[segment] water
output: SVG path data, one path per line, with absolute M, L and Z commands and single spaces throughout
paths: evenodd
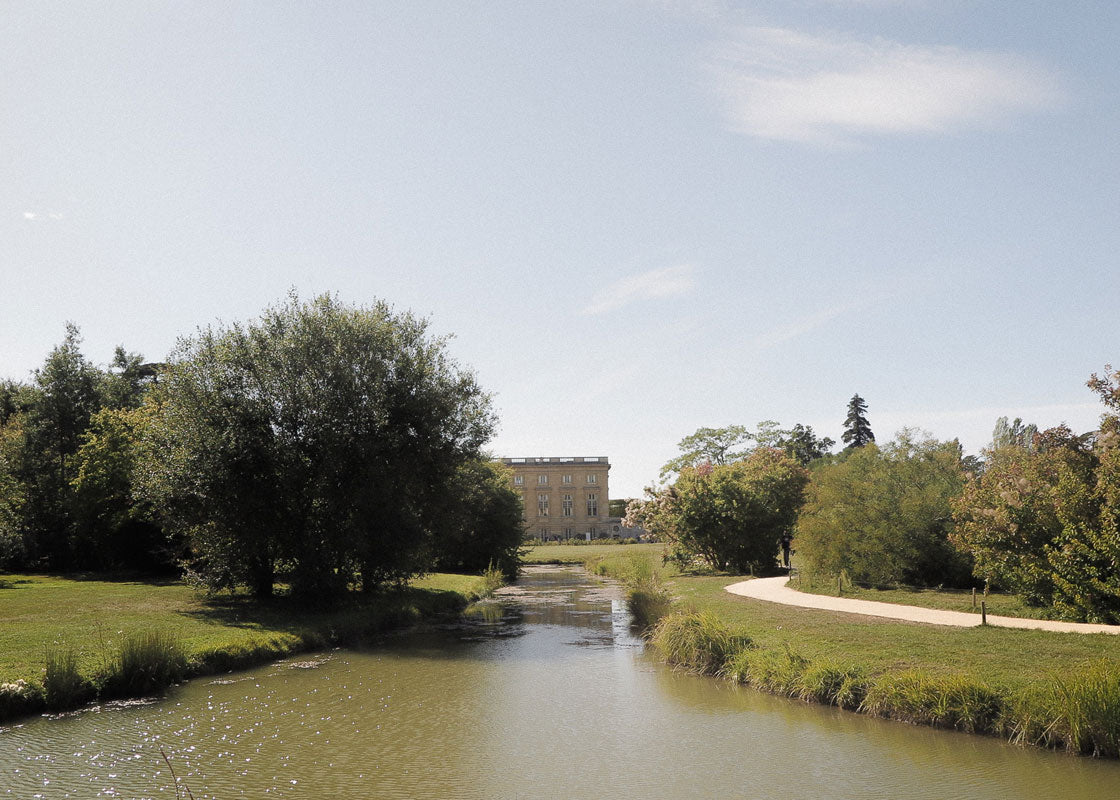
M 950 798 L 1099 799 L 1120 797 L 1120 764 L 1014 747 L 995 740 L 903 725 L 776 698 L 710 679 L 679 674 L 652 661 L 632 635 L 618 595 L 571 569 L 551 568 L 528 574 L 515 591 L 465 624 L 394 637 L 367 651 L 336 651 L 179 687 L 164 700 L 114 705 L 0 729 L 0 798 L 175 798 L 175 788 L 161 749 L 195 798 L 647 798 Z

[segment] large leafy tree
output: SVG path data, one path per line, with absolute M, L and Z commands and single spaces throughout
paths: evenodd
M 854 580 L 878 584 L 905 583 L 922 585 L 961 584 L 969 578 L 969 562 L 947 541 L 951 526 L 951 500 L 960 492 L 964 480 L 959 445 L 955 442 L 940 442 L 905 431 L 881 449 L 872 442 L 851 452 L 848 458 L 815 470 L 807 501 L 798 522 L 795 543 L 810 572 L 834 574 L 845 572 Z
M 774 565 L 781 538 L 791 531 L 802 502 L 809 475 L 800 464 L 776 448 L 760 447 L 741 460 L 719 465 L 705 463 L 697 467 L 685 467 L 673 486 L 657 491 L 648 490 L 648 499 L 641 503 L 632 503 L 625 524 L 637 524 L 672 542 L 676 556 L 682 561 L 697 555 L 716 569 L 741 573 Z
M 689 467 L 695 467 L 705 463 L 721 465 L 743 458 L 750 452 L 749 443 L 756 437 L 743 425 L 731 425 L 723 428 L 702 427 L 677 442 L 680 455 L 665 464 L 661 471 L 661 478 L 664 479 L 680 472 Z
M 844 431 L 841 438 L 848 449 L 860 448 L 876 440 L 866 415 L 867 409 L 866 401 L 856 393 L 849 402 L 847 413 L 844 423 Z
M 147 438 L 140 485 L 144 496 L 160 509 L 169 528 L 188 537 L 197 553 L 196 571 L 212 589 L 247 583 L 257 595 L 269 595 L 281 570 L 296 594 L 336 596 L 359 574 L 364 589 L 404 580 L 429 568 L 441 497 L 463 465 L 475 458 L 495 425 L 488 399 L 472 377 L 447 356 L 444 340 L 428 336 L 427 323 L 409 314 L 395 314 L 385 303 L 353 308 L 325 295 L 306 303 L 293 296 L 251 324 L 207 329 L 181 344 L 161 379 L 165 398 Z
M 42 368 L 36 371 L 32 397 L 25 417 L 23 446 L 17 469 L 25 494 L 23 512 L 29 556 L 54 568 L 72 567 L 70 545 L 73 497 L 71 482 L 76 473 L 75 458 L 91 416 L 101 407 L 103 374 L 82 354 L 80 333 L 75 325 L 67 323 L 64 341 L 50 352 Z
M 445 506 L 441 514 L 443 520 L 434 543 L 436 556 L 435 569 L 452 572 L 480 572 L 491 567 L 499 568 L 507 578 L 515 578 L 520 564 L 520 552 L 524 531 L 522 500 L 520 494 L 511 488 L 512 471 L 500 463 L 481 458 L 469 461 L 458 469 L 443 499 Z

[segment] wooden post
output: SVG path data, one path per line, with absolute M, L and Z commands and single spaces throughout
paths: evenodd
M 976 608 L 976 591 L 975 587 L 976 586 L 972 587 L 972 607 L 974 611 Z
M 986 602 L 981 602 L 981 616 L 982 618 L 981 623 L 984 627 L 987 625 L 986 614 Z
M 837 582 L 837 593 L 839 597 L 842 593 L 842 577 L 838 575 Z

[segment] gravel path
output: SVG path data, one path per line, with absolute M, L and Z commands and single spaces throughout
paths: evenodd
M 975 627 L 981 624 L 980 614 L 927 608 L 848 598 L 803 593 L 787 586 L 788 577 L 783 576 L 774 578 L 762 578 L 738 582 L 725 587 L 727 592 L 746 597 L 794 606 L 859 614 L 914 622 L 963 627 Z M 1007 617 L 987 614 L 988 625 L 1003 627 L 1067 632 L 1120 634 L 1120 625 L 1079 623 Z

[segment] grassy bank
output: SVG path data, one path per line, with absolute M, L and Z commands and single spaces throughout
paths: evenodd
M 96 696 L 107 697 L 141 694 L 184 677 L 244 668 L 298 652 L 357 641 L 366 636 L 457 610 L 500 585 L 500 577 L 433 574 L 416 581 L 405 590 L 366 597 L 358 594 L 334 609 L 314 609 L 283 596 L 262 602 L 246 596 L 203 597 L 179 581 L 109 581 L 79 576 L 0 575 L 0 720 L 44 709 L 74 707 Z
M 896 588 L 876 588 L 862 587 L 843 580 L 839 585 L 836 577 L 816 578 L 803 574 L 797 574 L 791 579 L 790 587 L 808 593 L 851 598 L 980 614 L 980 602 L 985 602 L 988 614 L 1037 619 L 1054 619 L 1058 617 L 1048 609 L 1030 606 L 1014 595 L 994 591 L 986 596 L 979 590 L 975 595 L 975 607 L 973 607 L 973 593 L 969 590 L 900 587 Z
M 540 545 L 529 548 L 523 557 L 523 562 L 529 564 L 586 564 L 607 557 L 614 557 L 632 553 L 642 553 L 655 556 L 659 559 L 665 548 L 665 544 L 655 543 L 623 544 L 603 544 L 594 542 L 585 544 L 553 545 Z
M 1003 737 L 1012 741 L 1107 757 L 1120 755 L 1120 637 L 990 628 L 955 629 L 783 606 L 727 594 L 723 586 L 744 577 L 679 575 L 651 562 L 650 567 L 671 602 L 646 635 L 664 660 L 686 669 L 730 679 L 775 693 L 893 719 Z M 624 557 L 602 558 L 597 569 L 624 579 L 636 570 Z M 649 608 L 648 600 L 638 599 L 639 608 Z

